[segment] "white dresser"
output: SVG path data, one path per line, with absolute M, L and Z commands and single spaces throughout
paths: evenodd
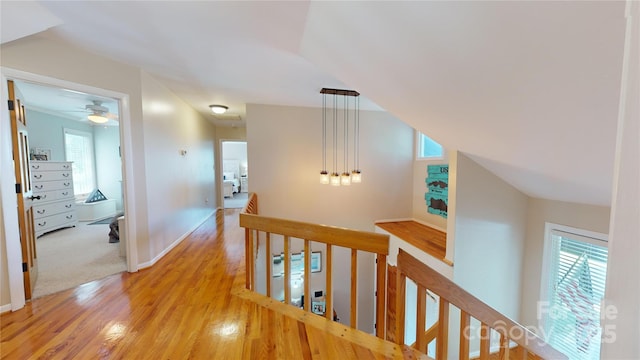
M 33 196 L 34 196 L 33 207 L 35 233 L 37 237 L 47 232 L 66 227 L 76 226 L 77 222 L 73 184 L 73 179 L 72 166 L 71 162 L 37 161 L 30 161 Z
M 245 193 L 249 192 L 248 191 L 248 177 L 246 176 L 241 176 L 240 179 L 240 192 Z

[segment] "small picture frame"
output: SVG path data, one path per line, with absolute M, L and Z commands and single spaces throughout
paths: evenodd
M 325 315 L 326 303 L 325 301 L 312 301 L 312 312 L 319 315 Z
M 32 152 L 30 156 L 30 160 L 43 161 L 47 161 L 51 160 L 51 149 L 35 148 L 36 149 L 32 149 Z
M 311 270 L 312 273 L 319 272 L 321 272 L 322 268 L 322 261 L 321 252 L 312 252 L 311 257 L 311 262 L 310 266 Z
M 304 250 L 303 252 L 290 254 L 290 269 L 292 275 L 300 274 L 304 274 Z M 284 276 L 284 253 L 272 255 L 272 277 L 279 277 Z M 312 273 L 322 272 L 322 251 L 317 251 L 311 253 L 311 259 L 310 268 Z

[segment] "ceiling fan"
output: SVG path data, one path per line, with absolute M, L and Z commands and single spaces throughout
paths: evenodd
M 92 104 L 85 105 L 85 110 L 91 113 L 86 117 L 91 121 L 95 123 L 106 123 L 109 119 L 113 119 L 117 120 L 118 116 L 116 114 L 110 113 L 108 108 L 102 105 L 102 101 L 98 100 L 92 100 Z

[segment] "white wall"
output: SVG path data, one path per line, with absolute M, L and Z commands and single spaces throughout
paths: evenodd
M 455 186 L 455 218 L 449 218 L 449 227 L 455 227 L 455 240 L 453 276 L 454 282 L 487 304 L 517 322 L 520 312 L 521 276 L 525 237 L 527 201 L 527 196 L 482 167 L 462 153 L 456 152 L 450 156 L 455 156 L 456 176 L 450 180 L 450 192 Z M 450 335 L 450 356 L 457 357 L 458 334 L 454 332 Z M 451 315 L 452 324 L 459 324 L 459 312 L 453 311 Z M 477 342 L 471 342 L 471 352 L 476 351 Z
M 118 126 L 92 126 L 94 138 L 94 151 L 96 171 L 96 185 L 107 198 L 116 200 L 116 207 L 117 211 L 123 211 L 122 170 L 122 163 L 120 145 L 120 130 Z
M 526 226 L 527 196 L 491 173 L 462 153 L 458 153 L 456 190 L 457 194 L 455 226 L 456 230 L 454 266 L 454 281 L 480 299 L 512 319 L 517 320 L 520 312 L 520 285 Z
M 218 182 L 216 188 L 216 197 L 218 201 L 217 205 L 220 209 L 224 207 L 223 201 L 224 201 L 222 186 L 222 148 L 221 143 L 225 140 L 231 140 L 246 141 L 246 126 L 239 127 L 225 126 L 215 126 L 216 135 L 215 152 L 216 153 L 215 166 Z
M 537 310 L 537 302 L 541 300 L 541 283 L 543 255 L 545 234 L 545 223 L 549 222 L 600 233 L 608 234 L 609 212 L 608 207 L 563 202 L 542 199 L 530 198 L 528 202 L 527 215 L 526 238 L 524 250 L 523 269 L 521 278 L 522 288 L 522 303 L 520 315 L 520 322 L 527 326 L 538 326 Z
M 146 202 L 147 192 L 142 190 L 146 186 L 144 152 L 144 140 L 142 122 L 142 107 L 140 70 L 135 67 L 116 62 L 100 56 L 92 54 L 73 45 L 48 38 L 45 33 L 28 37 L 4 44 L 0 48 L 0 63 L 5 67 L 108 90 L 115 91 L 129 95 L 129 107 L 131 122 L 132 147 L 122 149 L 132 155 L 133 176 L 135 180 L 134 187 L 139 190 L 132 195 L 137 206 L 134 214 L 136 222 L 136 233 L 128 236 L 136 239 L 138 247 L 139 262 L 148 261 L 149 246 L 148 242 L 147 215 Z
M 70 44 L 51 39 L 44 35 L 35 35 L 1 45 L 0 61 L 4 67 L 116 92 L 128 95 L 129 104 L 131 147 L 123 146 L 123 151 L 131 155 L 131 163 L 125 164 L 133 170 L 132 179 L 126 179 L 136 190 L 131 194 L 136 211 L 128 215 L 135 219 L 135 233 L 128 236 L 136 239 L 138 254 L 137 265 L 151 264 L 158 255 L 166 252 L 174 241 L 201 221 L 205 213 L 211 213 L 218 200 L 215 191 L 215 174 L 213 168 L 215 140 L 215 127 L 196 114 L 194 110 L 157 83 L 151 76 L 144 74 L 137 68 L 116 62 L 87 52 Z M 156 100 L 167 104 L 175 111 L 174 115 L 157 113 Z M 0 266 L 0 279 L 7 279 L 4 262 Z M 185 158 L 179 156 L 178 149 L 185 149 L 189 152 Z M 20 241 L 13 237 L 6 241 Z M 143 99 L 146 112 L 143 117 Z
M 246 142 L 230 141 L 223 141 L 222 146 L 223 168 L 225 164 L 224 161 L 227 160 L 232 160 L 237 161 L 237 168 L 233 169 L 227 169 L 227 171 L 232 171 L 235 173 L 235 177 L 238 178 L 242 175 L 248 175 L 247 147 Z
M 29 133 L 29 144 L 30 148 L 42 148 L 51 150 L 51 157 L 50 161 L 65 161 L 64 136 L 64 129 L 67 128 L 92 133 L 93 131 L 92 126 L 88 124 L 34 110 L 26 109 L 27 126 Z M 28 99 L 23 99 L 28 103 Z
M 617 317 L 605 317 L 604 324 L 615 336 L 615 341 L 605 341 L 602 346 L 601 355 L 603 359 L 640 359 L 640 325 L 640 262 L 638 258 L 640 254 L 640 74 L 640 3 L 636 1 L 627 1 L 627 18 L 626 51 L 622 82 L 622 98 L 618 123 L 618 129 L 612 210 L 607 281 L 605 293 L 606 304 L 615 307 L 617 311 Z
M 412 217 L 415 219 L 434 227 L 446 231 L 447 229 L 447 219 L 437 215 L 428 213 L 427 209 L 428 209 L 425 199 L 425 193 L 429 191 L 425 180 L 428 176 L 427 169 L 428 165 L 448 164 L 449 163 L 448 159 L 442 160 L 421 160 L 417 159 L 417 152 L 414 148 L 413 183 L 413 213 Z M 416 134 L 419 133 L 416 129 Z
M 27 113 L 30 147 L 50 149 L 52 156 L 51 161 L 65 161 L 64 138 L 64 128 L 87 132 L 93 134 L 94 146 L 94 154 L 96 181 L 96 185 L 107 198 L 116 200 L 116 207 L 120 212 L 123 208 L 122 179 L 122 164 L 120 154 L 120 137 L 119 126 L 93 126 L 89 124 L 33 110 L 27 109 Z
M 146 172 L 146 182 L 149 235 L 149 256 L 154 260 L 203 220 L 212 213 L 216 205 L 214 162 L 215 127 L 198 113 L 150 75 L 141 72 L 143 108 Z M 184 156 L 180 151 L 187 151 Z
M 411 217 L 413 152 L 413 129 L 384 112 L 361 112 L 360 154 L 360 167 L 363 172 L 363 182 L 346 187 L 333 187 L 319 183 L 319 175 L 322 165 L 321 123 L 322 113 L 321 108 L 287 107 L 249 104 L 247 108 L 247 134 L 248 156 L 250 167 L 251 191 L 258 193 L 259 213 L 264 215 L 370 231 L 374 231 L 374 221 L 380 219 Z M 374 259 L 370 256 L 359 258 L 359 293 L 362 300 L 366 294 L 372 300 Z M 348 293 L 349 279 L 343 276 L 335 276 L 335 307 L 341 319 L 348 321 L 349 307 Z M 360 304 L 358 328 L 372 332 L 372 318 L 363 315 L 373 314 L 373 301 Z M 350 267 L 349 258 L 335 256 L 333 274 L 348 274 Z

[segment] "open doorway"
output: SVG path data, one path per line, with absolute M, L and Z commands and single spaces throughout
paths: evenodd
M 222 141 L 221 145 L 222 169 L 222 182 L 223 190 L 224 208 L 243 208 L 246 204 L 248 199 L 249 185 L 249 176 L 247 156 L 247 143 L 244 141 Z
M 120 107 L 118 99 L 21 80 L 14 80 L 16 89 L 21 95 L 27 121 L 31 178 L 34 194 L 34 224 L 36 239 L 35 243 L 38 265 L 38 274 L 31 298 L 36 298 L 63 290 L 113 274 L 127 270 L 126 249 L 119 242 L 120 225 L 116 216 L 123 213 L 124 206 L 119 114 Z M 115 242 L 110 234 L 118 234 Z

